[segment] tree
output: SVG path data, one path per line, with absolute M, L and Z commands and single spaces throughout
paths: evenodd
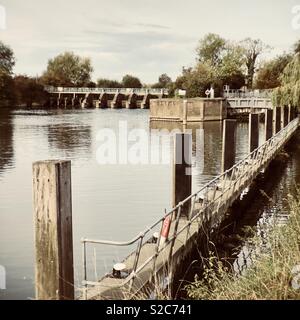
M 13 68 L 15 64 L 15 61 L 14 54 L 10 47 L 6 46 L 3 42 L 0 41 L 0 74 L 2 74 L 11 75 L 12 73 Z
M 292 56 L 289 54 L 282 54 L 284 55 L 279 56 L 272 60 L 264 63 L 260 69 L 258 70 L 255 81 L 255 88 L 260 89 L 270 89 L 278 87 L 281 85 L 281 80 L 280 78 L 284 70 L 288 63 L 292 61 Z
M 246 61 L 247 73 L 247 84 L 249 88 L 253 88 L 253 81 L 257 66 L 259 56 L 271 47 L 265 44 L 259 39 L 254 40 L 250 38 L 247 38 L 241 42 L 241 46 L 242 45 L 244 49 L 244 53 Z
M 224 52 L 223 56 L 216 70 L 217 78 L 224 84 L 228 85 L 232 88 L 239 89 L 245 85 L 245 63 L 244 50 L 241 46 L 231 43 L 227 43 Z
M 295 43 L 294 48 L 294 52 L 296 53 L 300 53 L 300 40 L 299 40 Z
M 122 88 L 123 86 L 124 85 L 119 82 L 115 80 L 111 80 L 102 78 L 97 80 L 97 87 L 102 88 Z
M 56 86 L 78 86 L 76 87 L 86 86 L 91 80 L 91 74 L 93 71 L 90 58 L 83 58 L 77 55 L 72 52 L 66 52 L 59 55 L 53 59 L 49 59 L 47 69 L 43 75 L 42 78 L 44 84 Z
M 216 76 L 214 68 L 210 64 L 206 63 L 198 63 L 196 67 L 193 70 L 192 68 L 184 69 L 182 75 L 176 79 L 175 84 L 178 89 L 183 89 L 187 91 L 187 97 L 205 97 L 205 91 L 212 86 L 214 87 L 216 95 L 220 94 L 221 85 Z
M 159 77 L 158 82 L 161 86 L 162 88 L 166 88 L 172 83 L 172 79 L 165 73 L 163 74 Z
M 13 98 L 13 91 L 12 93 L 13 85 L 12 75 L 14 64 L 15 66 L 15 60 L 13 51 L 7 46 L 2 42 L 0 40 L 0 103 L 7 100 L 12 100 Z
M 279 106 L 286 105 L 290 104 L 299 108 L 300 104 L 300 53 L 296 53 L 291 61 L 287 65 L 284 70 L 282 75 L 280 78 L 281 86 L 275 89 L 273 95 L 273 104 Z
M 142 84 L 139 78 L 132 76 L 127 74 L 127 75 L 124 76 L 122 80 L 122 84 L 124 88 L 142 88 Z
M 25 75 L 19 75 L 14 78 L 14 94 L 16 103 L 21 104 L 26 104 L 26 106 L 30 107 L 34 103 L 44 104 L 45 103 L 47 98 L 47 94 L 44 90 L 44 86 L 40 83 L 40 79 L 36 78 L 32 78 Z
M 172 86 L 172 79 L 165 73 L 161 75 L 160 75 L 158 79 L 158 82 L 152 85 L 152 88 L 160 89 L 167 88 L 165 89 L 170 89 Z
M 199 42 L 198 48 L 196 49 L 198 56 L 198 61 L 204 63 L 208 63 L 212 65 L 213 66 L 217 66 L 220 62 L 222 58 L 222 55 L 224 51 L 226 43 L 226 40 L 221 37 L 217 34 L 209 33 L 202 39 Z
M 240 89 L 245 83 L 245 69 L 246 71 L 245 62 L 246 62 L 245 55 L 245 49 L 239 44 L 234 43 L 226 40 L 218 35 L 210 33 L 203 38 L 199 43 L 197 50 L 198 56 L 198 60 L 202 63 L 208 64 L 213 68 L 219 83 L 220 82 L 226 84 L 233 88 Z

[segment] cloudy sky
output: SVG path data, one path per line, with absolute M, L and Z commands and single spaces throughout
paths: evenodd
M 167 73 L 174 78 L 179 74 L 183 66 L 192 66 L 195 61 L 195 50 L 198 40 L 209 32 L 217 33 L 226 38 L 237 41 L 246 37 L 259 38 L 273 47 L 272 55 L 287 51 L 300 36 L 300 30 L 292 27 L 293 14 L 292 8 L 300 4 L 300 0 L 188 0 L 182 1 L 166 0 L 27 0 L 0 0 L 0 5 L 4 6 L 6 13 L 6 30 L 0 30 L 0 39 L 12 47 L 17 59 L 15 73 L 34 75 L 41 74 L 46 67 L 48 59 L 66 50 L 71 50 L 78 54 L 91 57 L 94 68 L 93 80 L 102 77 L 119 80 L 126 73 L 137 75 L 146 83 L 155 82 L 161 73 Z

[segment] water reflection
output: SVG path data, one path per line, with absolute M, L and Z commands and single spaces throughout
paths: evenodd
M 49 149 L 57 149 L 65 152 L 65 156 L 69 158 L 79 152 L 79 150 L 91 154 L 91 127 L 89 126 L 81 125 L 74 128 L 74 124 L 67 124 L 61 123 L 63 124 L 57 124 L 47 127 L 47 133 L 49 145 Z
M 0 178 L 1 180 L 1 175 L 10 168 L 12 168 L 14 164 L 14 157 L 13 134 L 13 121 L 11 113 L 4 109 L 0 109 Z
M 193 152 L 193 190 L 195 191 L 200 188 L 208 182 L 214 177 L 221 173 L 222 140 L 222 122 L 218 121 L 201 122 L 195 123 L 190 123 L 186 125 L 182 125 L 182 123 L 174 122 L 152 121 L 149 128 L 161 130 L 166 129 L 170 132 L 174 132 L 176 130 L 180 132 L 192 132 Z

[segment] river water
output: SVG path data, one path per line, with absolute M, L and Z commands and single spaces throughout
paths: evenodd
M 0 263 L 6 270 L 6 290 L 0 290 L 0 299 L 29 299 L 34 297 L 34 261 L 32 189 L 32 163 L 39 160 L 63 159 L 72 161 L 73 233 L 76 285 L 79 286 L 82 279 L 80 238 L 84 237 L 96 239 L 127 241 L 164 214 L 164 209 L 170 209 L 172 184 L 172 167 L 169 161 L 146 162 L 142 164 L 134 164 L 134 156 L 129 163 L 104 164 L 99 162 L 99 148 L 104 145 L 100 138 L 107 133 L 106 129 L 116 133 L 117 147 L 119 139 L 124 143 L 124 136 L 134 137 L 133 129 L 137 129 L 146 135 L 152 152 L 161 152 L 161 158 L 171 159 L 172 143 L 168 145 L 153 137 L 160 136 L 168 137 L 174 129 L 182 129 L 178 124 L 162 123 L 149 124 L 149 110 L 101 110 L 97 109 L 81 110 L 0 110 Z M 222 138 L 222 126 L 220 122 L 209 122 L 202 124 L 194 124 L 188 128 L 193 130 L 193 190 L 198 189 L 214 177 L 220 173 Z M 97 247 L 89 251 L 88 267 L 90 280 L 95 280 L 105 273 L 110 271 L 113 263 L 120 261 L 132 248 Z M 272 194 L 276 199 L 276 205 L 285 208 L 283 198 L 296 179 L 300 183 L 300 150 L 293 152 L 272 190 Z M 240 122 L 237 127 L 237 161 L 247 154 L 248 125 Z M 264 206 L 263 201 L 257 210 L 260 216 L 266 215 L 272 208 Z M 130 155 L 134 139 L 126 147 Z M 263 125 L 260 125 L 260 143 L 262 143 Z M 127 131 L 122 131 L 126 125 Z M 153 136 L 148 136 L 151 130 Z M 163 133 L 157 131 L 164 129 Z

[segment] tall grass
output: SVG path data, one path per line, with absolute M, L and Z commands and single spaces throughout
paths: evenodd
M 232 271 L 232 266 L 221 260 L 212 254 L 204 262 L 204 270 L 201 279 L 195 277 L 195 282 L 186 287 L 189 298 L 193 299 L 216 300 L 277 300 L 300 299 L 300 289 L 291 283 L 297 284 L 295 271 L 295 267 L 300 265 L 300 192 L 298 189 L 297 196 L 288 196 L 290 212 L 289 217 L 285 225 L 276 224 L 270 230 L 268 236 L 268 246 L 252 257 L 253 263 L 242 275 L 237 275 Z M 261 239 L 258 237 L 253 237 L 253 245 L 257 248 L 261 248 Z M 298 275 L 300 279 L 300 267 L 298 267 Z M 300 280 L 298 281 L 300 288 Z

